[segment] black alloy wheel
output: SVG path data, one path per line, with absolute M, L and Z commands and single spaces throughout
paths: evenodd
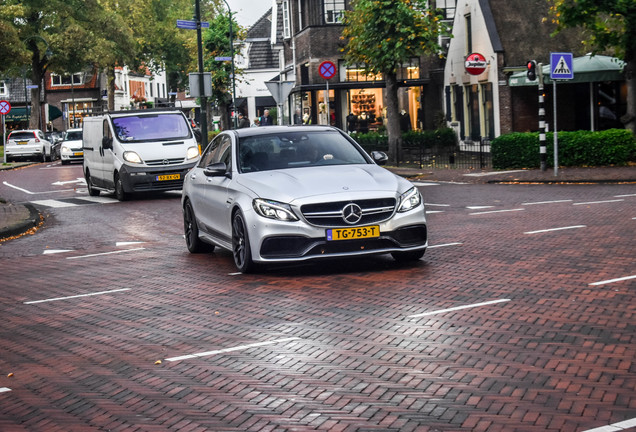
M 210 245 L 200 240 L 199 236 L 199 232 L 193 208 L 190 201 L 186 201 L 183 212 L 184 230 L 186 245 L 190 253 L 198 253 L 212 251 L 214 250 L 214 245 Z
M 247 228 L 243 217 L 241 213 L 238 211 L 234 214 L 232 226 L 232 250 L 235 264 L 239 271 L 243 273 L 250 273 L 256 271 L 256 265 L 252 260 Z

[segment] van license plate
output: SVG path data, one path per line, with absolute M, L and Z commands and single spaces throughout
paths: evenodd
M 182 179 L 180 174 L 171 174 L 169 175 L 162 175 L 156 176 L 156 180 L 159 181 L 178 180 Z
M 371 226 L 358 227 L 344 228 L 334 229 L 330 229 L 326 231 L 328 241 L 339 240 L 346 240 L 368 238 L 372 238 L 379 237 L 380 233 L 379 225 L 373 225 Z

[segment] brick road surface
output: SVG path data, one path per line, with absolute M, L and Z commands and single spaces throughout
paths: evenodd
M 105 241 L 70 254 L 38 255 L 35 236 L 15 240 L 12 246 L 28 252 L 18 259 L 2 256 L 0 386 L 11 390 L 0 394 L 0 431 L 478 431 L 582 431 L 636 419 L 636 280 L 594 285 L 590 283 L 636 274 L 634 197 L 607 204 L 580 204 L 587 201 L 614 200 L 618 186 L 549 186 L 554 205 L 530 205 L 531 201 L 545 201 L 545 186 L 451 185 L 425 188 L 426 198 L 430 209 L 444 212 L 430 214 L 431 246 L 423 259 L 414 265 L 397 265 L 387 257 L 275 269 L 256 275 L 237 274 L 227 251 L 201 255 L 187 254 L 180 223 L 168 224 L 159 217 L 132 217 L 126 229 L 144 239 L 144 244 L 121 247 L 111 255 L 77 257 L 117 250 Z M 40 232 L 49 247 L 69 236 L 62 228 L 52 226 Z M 469 209 L 465 206 L 479 204 L 483 188 L 497 188 L 491 209 Z M 36 303 L 29 302 L 105 291 L 110 294 Z M 585 227 L 546 233 L 526 234 L 535 230 L 580 225 Z M 490 301 L 481 307 L 451 309 Z M 178 212 L 177 200 L 168 204 Z

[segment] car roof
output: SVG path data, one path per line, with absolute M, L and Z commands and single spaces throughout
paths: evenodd
M 41 130 L 35 129 L 24 129 L 22 130 L 14 130 L 9 133 L 22 132 L 37 132 Z
M 271 134 L 295 132 L 315 132 L 338 131 L 340 130 L 332 126 L 324 125 L 285 125 L 281 126 L 264 126 L 245 128 L 223 131 L 225 132 L 234 133 L 240 137 L 248 137 L 266 134 Z

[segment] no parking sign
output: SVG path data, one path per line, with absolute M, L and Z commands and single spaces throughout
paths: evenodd
M 0 114 L 4 115 L 8 114 L 11 110 L 11 105 L 8 101 L 4 100 L 1 100 L 0 103 Z

